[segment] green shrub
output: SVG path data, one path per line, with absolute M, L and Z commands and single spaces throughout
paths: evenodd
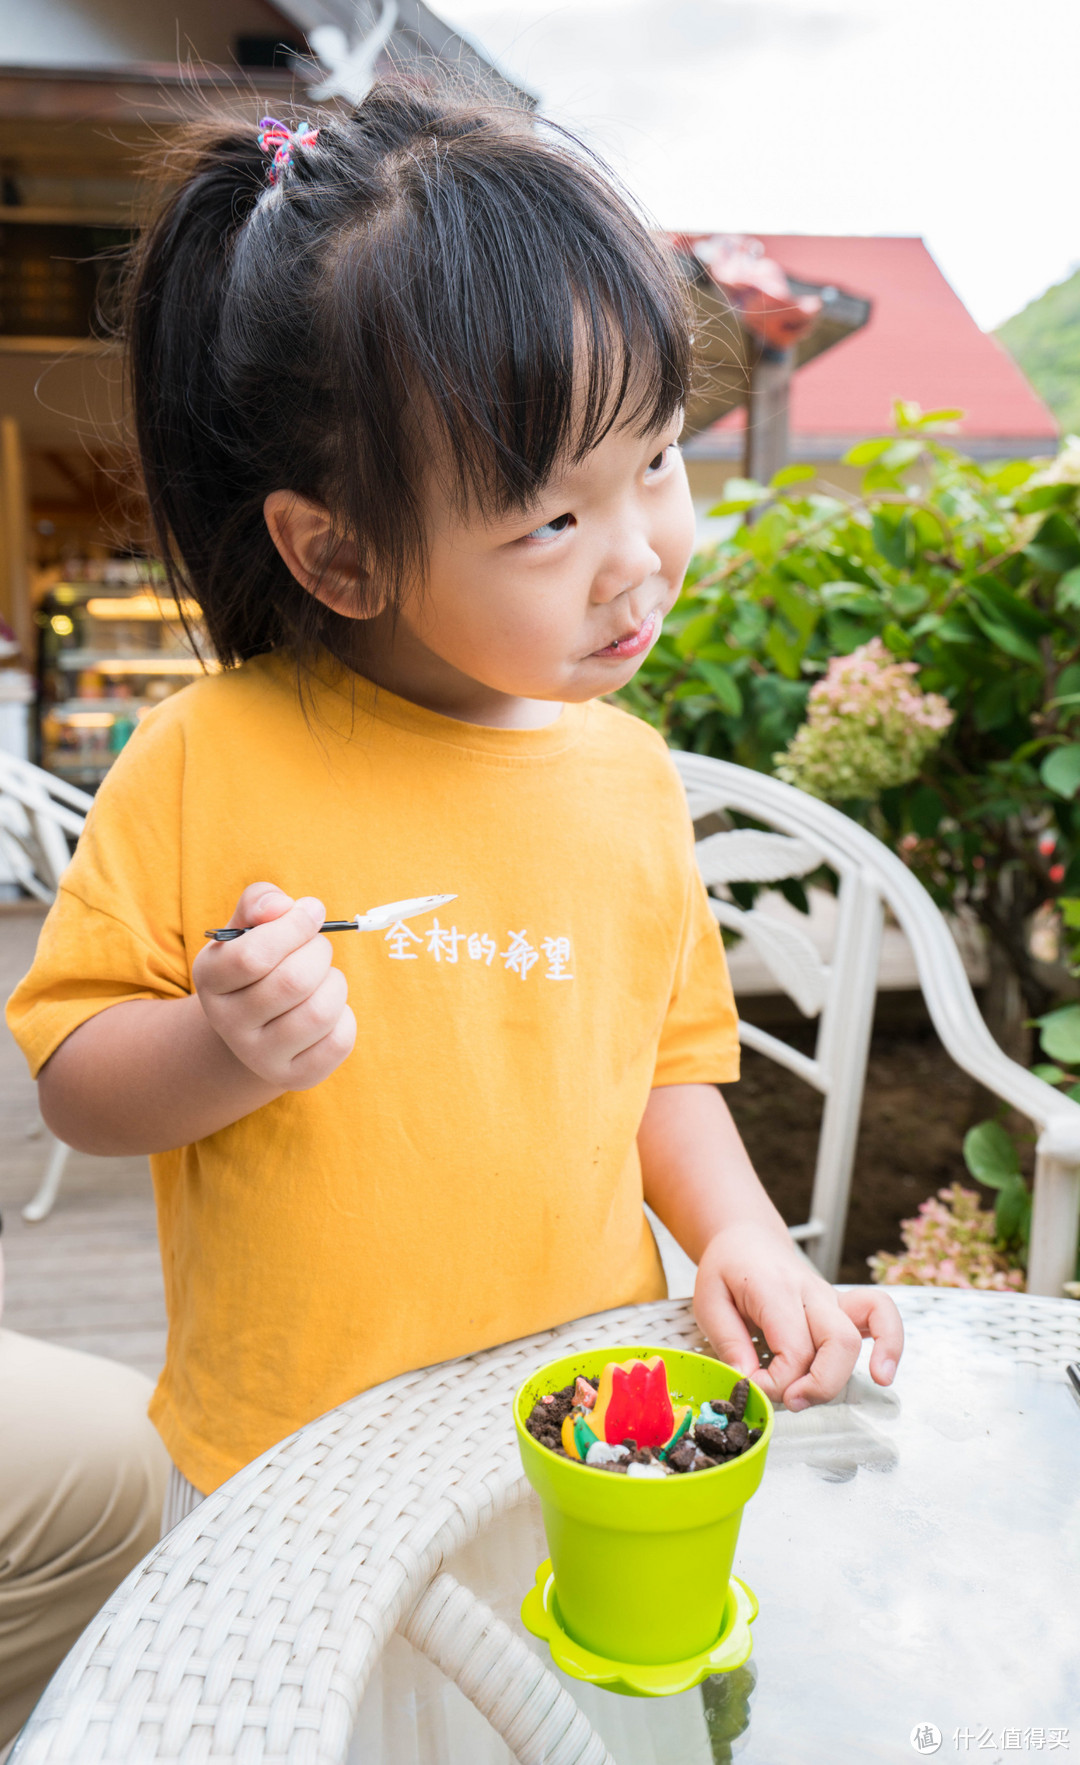
M 809 694 L 831 662 L 878 641 L 877 655 L 911 666 L 908 679 L 952 713 L 928 742 L 892 734 L 893 771 L 838 773 L 830 789 L 818 766 L 813 787 L 868 825 L 901 855 L 943 909 L 970 908 L 1019 983 L 1027 1015 L 1042 1016 L 1061 993 L 1027 946 L 1030 918 L 1042 904 L 1080 889 L 1080 441 L 1071 437 L 1053 464 L 982 465 L 949 445 L 942 427 L 960 414 L 897 405 L 897 435 L 863 442 L 846 457 L 865 469 L 859 497 L 830 496 L 808 486 L 813 467 L 789 466 L 768 487 L 736 479 L 713 514 L 731 516 L 731 535 L 695 557 L 680 602 L 622 702 L 657 726 L 674 746 L 797 777 Z

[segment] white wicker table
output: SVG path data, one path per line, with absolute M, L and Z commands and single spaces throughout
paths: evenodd
M 64 1663 L 15 1748 L 17 1764 L 171 1761 L 187 1765 L 350 1765 L 382 1759 L 389 1765 L 478 1765 L 518 1758 L 547 1765 L 744 1760 L 747 1765 L 851 1765 L 912 1758 L 911 1730 L 932 1723 L 944 1733 L 943 1757 L 970 1750 L 988 1759 L 1080 1745 L 1076 1586 L 1080 1562 L 1080 1414 L 1063 1379 L 1066 1362 L 1080 1360 L 1080 1304 L 1041 1298 L 897 1288 L 909 1338 L 895 1393 L 880 1394 L 860 1372 L 836 1404 L 779 1419 L 765 1479 L 745 1516 L 735 1567 L 762 1601 L 749 1664 L 693 1693 L 656 1702 L 621 1699 L 555 1676 L 515 1618 L 542 1548 L 512 1433 L 510 1399 L 527 1370 L 560 1352 L 619 1340 L 691 1345 L 700 1341 L 685 1299 L 627 1309 L 389 1382 L 311 1424 L 232 1479 L 175 1529 L 125 1582 Z M 457 1686 L 502 1730 L 500 1740 Z M 460 1583 L 470 1578 L 494 1613 Z

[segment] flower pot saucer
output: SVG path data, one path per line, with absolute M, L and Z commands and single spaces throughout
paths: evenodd
M 667 1696 L 690 1690 L 712 1675 L 735 1670 L 749 1658 L 753 1646 L 749 1627 L 759 1612 L 758 1601 L 749 1587 L 735 1576 L 729 1582 L 720 1635 L 712 1647 L 686 1660 L 653 1665 L 610 1660 L 591 1651 L 574 1641 L 563 1627 L 550 1559 L 546 1559 L 538 1568 L 534 1587 L 526 1595 L 521 1610 L 522 1622 L 531 1633 L 547 1643 L 554 1662 L 565 1674 L 623 1695 L 647 1697 Z

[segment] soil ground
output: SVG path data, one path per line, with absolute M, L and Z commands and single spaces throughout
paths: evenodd
M 920 996 L 882 993 L 879 999 L 870 1056 L 840 1278 L 843 1282 L 866 1283 L 871 1279 L 866 1260 L 875 1251 L 901 1251 L 900 1222 L 916 1214 L 918 1204 L 955 1180 L 978 1190 L 984 1206 L 993 1206 L 993 1193 L 976 1184 L 965 1168 L 961 1147 L 967 1129 L 992 1112 L 992 1104 L 974 1080 L 959 1070 L 944 1051 L 931 1026 Z M 789 1225 L 808 1219 L 822 1103 L 821 1096 L 767 1058 L 744 1048 L 742 1080 L 724 1092 L 760 1177 Z M 814 1052 L 815 1026 L 789 1016 L 779 1000 L 743 1000 L 744 1016 L 810 1055 Z

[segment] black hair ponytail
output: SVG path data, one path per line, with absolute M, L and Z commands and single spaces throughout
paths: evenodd
M 222 664 L 287 647 L 301 660 L 323 647 L 350 662 L 356 654 L 357 623 L 328 610 L 293 579 L 270 539 L 262 513 L 266 495 L 281 488 L 322 501 L 369 565 L 376 605 L 395 605 L 424 558 L 423 447 L 439 447 L 463 504 L 526 509 L 561 462 L 584 457 L 616 420 L 648 433 L 666 424 L 686 395 L 690 373 L 689 310 L 670 258 L 602 167 L 571 138 L 516 112 L 401 84 L 378 84 L 354 115 L 319 120 L 316 138 L 292 146 L 291 161 L 271 184 L 256 122 L 200 126 L 169 170 L 181 178 L 137 246 L 127 283 L 126 326 L 131 402 L 145 491 L 172 593 L 197 600 Z

